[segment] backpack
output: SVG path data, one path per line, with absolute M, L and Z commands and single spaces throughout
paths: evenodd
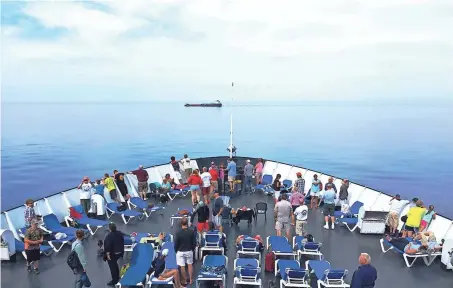
M 69 267 L 73 270 L 79 269 L 83 267 L 80 262 L 78 255 L 74 249 L 72 249 L 67 258 L 67 263 Z M 78 245 L 80 244 L 76 244 L 76 245 L 74 248 Z
M 265 259 L 265 271 L 270 272 L 274 272 L 275 264 L 275 254 L 271 252 L 270 252 L 266 254 Z
M 307 242 L 311 242 L 310 243 L 314 242 L 314 239 L 313 235 L 309 234 L 307 235 L 306 236 Z

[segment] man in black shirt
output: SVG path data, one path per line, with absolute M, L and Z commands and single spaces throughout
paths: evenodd
M 104 241 L 104 248 L 105 256 L 104 260 L 108 263 L 112 278 L 112 280 L 106 284 L 113 287 L 118 283 L 120 278 L 119 274 L 120 272 L 119 267 L 117 261 L 124 256 L 124 235 L 119 231 L 117 231 L 115 223 L 110 223 L 109 228 L 110 232 L 107 235 Z
M 218 230 L 221 232 L 223 232 L 222 221 L 222 214 L 224 206 L 224 202 L 223 201 L 220 197 L 218 192 L 217 191 L 214 195 L 215 200 L 213 201 L 212 205 L 213 207 L 212 208 L 213 222 Z
M 189 283 L 193 285 L 193 262 L 195 246 L 195 231 L 191 228 L 188 227 L 188 220 L 185 216 L 181 220 L 181 227 L 182 229 L 177 232 L 175 238 L 175 243 L 176 261 L 181 270 L 181 283 L 183 286 L 187 286 L 187 283 L 185 269 L 186 264 L 188 268 L 189 279 Z

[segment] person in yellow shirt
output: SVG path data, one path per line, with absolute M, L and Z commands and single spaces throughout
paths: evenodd
M 426 208 L 423 207 L 423 203 L 420 199 L 416 202 L 416 206 L 409 209 L 405 226 L 402 237 L 412 237 L 413 234 L 420 225 L 421 221 L 423 218 L 426 212 Z
M 110 196 L 113 201 L 120 202 L 118 199 L 117 193 L 116 186 L 112 177 L 110 177 L 108 173 L 105 173 L 104 184 L 107 189 L 108 189 Z

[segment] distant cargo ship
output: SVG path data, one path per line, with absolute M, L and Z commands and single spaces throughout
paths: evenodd
M 212 103 L 207 103 L 195 104 L 191 104 L 187 103 L 183 106 L 188 107 L 222 107 L 222 103 L 218 100 L 216 102 Z

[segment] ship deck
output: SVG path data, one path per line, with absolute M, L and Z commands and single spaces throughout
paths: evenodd
M 309 211 L 307 231 L 313 235 L 316 240 L 323 243 L 322 249 L 325 259 L 331 263 L 334 268 L 344 268 L 350 270 L 345 282 L 350 283 L 352 275 L 358 265 L 358 256 L 363 252 L 370 254 L 372 259 L 372 264 L 378 270 L 378 279 L 375 287 L 380 288 L 415 287 L 453 287 L 453 279 L 451 272 L 447 272 L 441 269 L 440 260 L 436 260 L 432 265 L 427 267 L 420 258 L 412 268 L 407 268 L 401 255 L 390 251 L 384 255 L 380 248 L 378 235 L 363 235 L 357 232 L 352 233 L 344 227 L 336 226 L 334 230 L 324 230 L 323 225 L 323 216 L 319 210 Z M 18 287 L 29 288 L 73 287 L 74 276 L 66 264 L 66 257 L 70 250 L 66 246 L 59 253 L 55 253 L 50 257 L 42 256 L 40 264 L 40 276 L 25 272 L 25 262 L 21 255 L 16 255 L 17 263 L 2 262 L 1 271 L 1 287 Z M 258 202 L 267 202 L 269 206 L 266 223 L 262 215 L 258 216 L 258 221 L 249 226 L 243 220 L 238 226 L 234 225 L 229 228 L 226 224 L 224 231 L 227 235 L 228 247 L 227 255 L 229 260 L 228 271 L 233 271 L 233 262 L 236 257 L 235 238 L 242 234 L 253 235 L 260 234 L 263 238 L 275 234 L 273 218 L 273 198 L 258 192 L 249 196 L 239 196 L 230 200 L 230 205 L 237 208 L 242 206 L 253 207 Z M 189 196 L 183 199 L 177 198 L 169 203 L 162 215 L 154 214 L 148 219 L 140 221 L 131 221 L 128 225 L 124 225 L 119 217 L 112 216 L 113 221 L 118 225 L 118 229 L 125 233 L 140 232 L 168 232 L 174 234 L 177 230 L 177 224 L 171 229 L 169 223 L 170 215 L 176 211 L 178 207 L 186 206 L 190 201 Z M 88 260 L 87 272 L 93 287 L 105 287 L 110 278 L 108 266 L 97 255 L 97 241 L 104 238 L 106 232 L 98 231 L 95 236 L 90 236 L 84 243 Z M 273 280 L 279 288 L 279 281 L 272 273 L 262 272 L 263 287 L 268 287 L 268 280 Z M 233 279 L 233 273 L 229 273 L 227 277 L 227 287 L 232 287 Z M 205 159 L 205 163 L 199 161 L 199 167 L 206 165 L 213 159 Z M 197 273 L 202 261 L 197 261 L 195 265 L 195 273 Z M 264 253 L 263 253 L 261 266 L 264 272 Z M 312 281 L 312 287 L 316 287 L 316 281 Z

